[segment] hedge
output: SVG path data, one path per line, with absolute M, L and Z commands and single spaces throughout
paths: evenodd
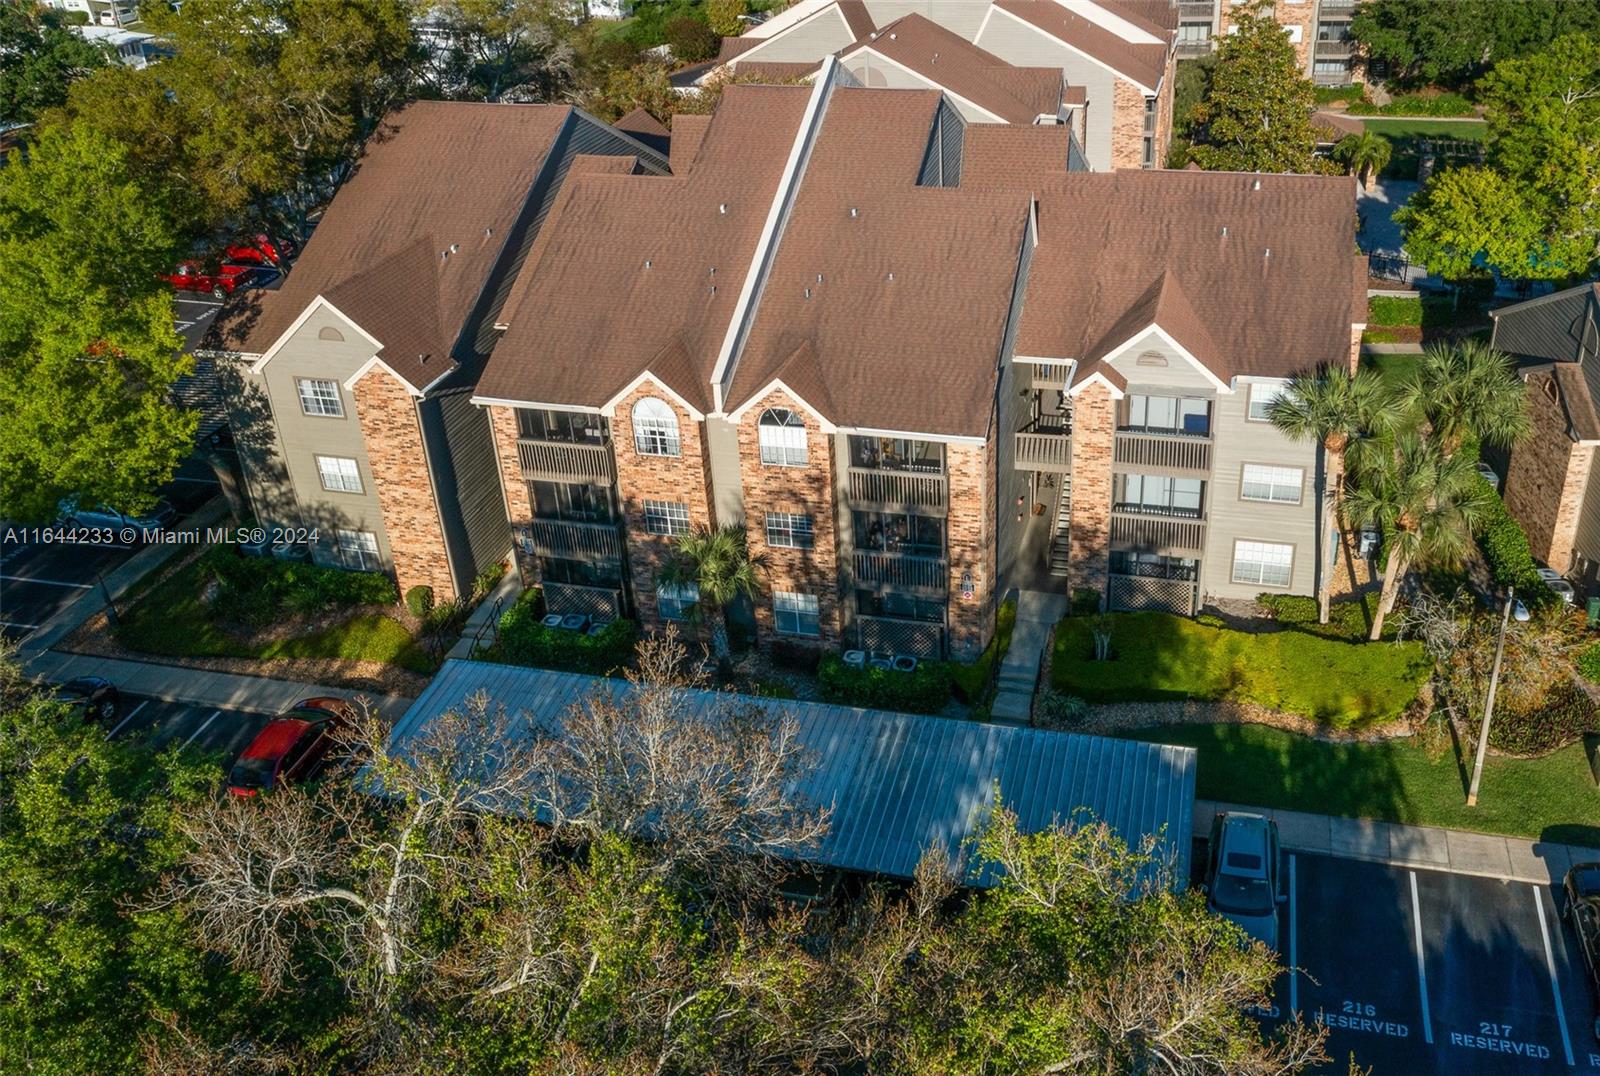
M 219 586 L 212 608 L 217 617 L 258 628 L 286 616 L 373 605 L 390 605 L 398 600 L 397 586 L 388 575 L 258 557 L 244 557 L 228 546 L 215 546 L 204 556 L 203 567 Z
M 637 627 L 632 621 L 620 619 L 609 622 L 598 635 L 542 625 L 543 602 L 537 598 L 519 601 L 501 616 L 497 641 L 486 657 L 505 663 L 606 676 L 631 661 L 637 637 Z
M 1542 605 L 1555 599 L 1554 594 L 1538 575 L 1525 532 L 1505 507 L 1504 500 L 1481 475 L 1480 479 L 1489 495 L 1487 508 L 1476 529 L 1475 537 L 1494 580 L 1500 587 L 1513 586 L 1527 605 Z
M 1352 101 L 1346 111 L 1352 115 L 1406 116 L 1431 117 L 1468 117 L 1477 115 L 1472 103 L 1464 96 L 1456 93 L 1436 94 L 1404 94 L 1393 97 L 1389 103 L 1380 106 L 1367 101 Z
M 1374 296 L 1369 299 L 1369 310 L 1368 325 L 1378 327 L 1421 326 L 1423 322 L 1423 305 L 1420 297 L 1404 296 Z
M 1565 681 L 1546 693 L 1540 704 L 1526 711 L 1497 708 L 1490 726 L 1490 744 L 1498 750 L 1521 756 L 1543 755 L 1570 744 L 1589 732 L 1600 732 L 1600 712 L 1587 692 L 1570 681 Z
M 938 713 L 950 699 L 951 679 L 947 664 L 940 662 L 919 662 L 915 671 L 907 672 L 871 667 L 847 666 L 839 655 L 830 653 L 821 658 L 818 668 L 819 687 L 824 700 L 851 706 L 927 714 Z

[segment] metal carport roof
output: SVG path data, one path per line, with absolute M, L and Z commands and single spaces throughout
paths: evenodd
M 812 804 L 833 808 L 830 830 L 810 859 L 819 866 L 910 878 L 925 847 L 943 843 L 954 861 L 998 790 L 1026 833 L 1037 831 L 1086 807 L 1135 848 L 1150 834 L 1160 834 L 1180 886 L 1188 877 L 1197 753 L 1191 748 L 800 701 L 751 698 L 690 689 L 691 713 L 736 700 L 791 714 L 799 726 L 798 739 L 815 754 L 815 766 L 797 781 L 796 792 Z M 556 731 L 568 706 L 604 691 L 628 691 L 626 682 L 577 674 L 451 659 L 395 726 L 391 741 L 400 747 L 438 716 L 479 692 L 536 726 Z

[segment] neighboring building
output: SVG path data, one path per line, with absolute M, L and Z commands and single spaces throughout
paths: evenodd
M 1490 312 L 1494 322 L 1491 346 L 1518 359 L 1535 428 L 1531 438 L 1511 451 L 1503 489 L 1506 506 L 1526 531 L 1533 555 L 1577 584 L 1595 591 L 1600 571 L 1600 471 L 1592 467 L 1596 445 L 1600 445 L 1600 284 L 1586 284 Z
M 95 25 L 73 25 L 69 29 L 91 43 L 105 48 L 119 63 L 132 68 L 141 68 L 154 61 L 170 55 L 170 49 L 161 46 L 153 34 Z
M 418 102 L 390 117 L 326 212 L 295 266 L 276 290 L 243 292 L 222 311 L 204 346 L 208 356 L 234 358 L 228 401 L 246 487 L 259 523 L 317 529 L 316 562 L 394 571 L 402 589 L 426 583 L 442 601 L 468 591 L 475 574 L 506 556 L 509 544 L 490 431 L 484 414 L 468 402 L 495 337 L 499 309 L 545 214 L 571 173 L 666 172 L 665 160 L 640 143 L 567 106 Z
M 1355 255 L 1349 178 L 1193 172 L 1068 173 L 1068 129 L 968 123 L 946 93 L 858 88 L 831 58 L 812 86 L 729 86 L 714 117 L 678 117 L 673 130 L 672 177 L 575 173 L 562 189 L 506 303 L 501 336 L 473 398 L 489 410 L 522 571 L 543 582 L 552 611 L 632 612 L 649 628 L 686 615 L 697 594 L 661 591 L 654 581 L 675 536 L 712 524 L 742 523 L 768 568 L 755 613 L 759 636 L 971 660 L 990 639 L 997 600 L 1011 588 L 1093 588 L 1114 608 L 1162 608 L 1188 614 L 1210 600 L 1314 591 L 1332 554 L 1319 519 L 1319 448 L 1286 440 L 1263 415 L 1290 376 L 1354 362 L 1365 304 L 1365 260 Z
M 1320 86 L 1350 85 L 1361 73 L 1360 59 L 1349 31 L 1358 0 L 1273 0 L 1273 14 L 1286 31 L 1295 47 L 1297 59 L 1304 74 Z M 1180 58 L 1190 58 L 1207 54 L 1215 48 L 1217 39 L 1233 31 L 1233 12 L 1246 5 L 1246 0 L 1178 0 L 1177 52 Z
M 1160 168 L 1170 145 L 1177 8 L 1168 0 L 846 0 L 803 0 L 742 35 L 722 41 L 721 66 L 704 77 L 717 78 L 722 70 L 791 74 L 808 72 L 826 57 L 837 56 L 862 85 L 942 89 L 969 122 L 1072 123 L 1089 169 Z

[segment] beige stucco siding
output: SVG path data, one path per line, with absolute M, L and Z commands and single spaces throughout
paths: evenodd
M 974 43 L 1014 66 L 1050 67 L 1062 69 L 1068 85 L 1085 87 L 1088 101 L 1083 150 L 1092 171 L 1111 170 L 1112 112 L 1114 74 L 1106 67 L 1059 43 L 1015 17 L 995 7 Z

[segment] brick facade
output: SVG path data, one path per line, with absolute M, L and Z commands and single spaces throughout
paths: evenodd
M 1110 164 L 1112 168 L 1141 168 L 1143 160 L 1145 98 L 1141 90 L 1129 81 L 1117 77 L 1114 81 L 1112 99 Z M 1158 157 L 1156 165 L 1163 163 Z
M 1276 21 L 1287 30 L 1298 27 L 1300 40 L 1293 43 L 1297 65 L 1302 75 L 1309 76 L 1312 70 L 1312 50 L 1316 35 L 1316 17 L 1317 3 L 1312 0 L 1275 0 L 1272 13 Z M 1233 13 L 1237 8 L 1228 0 L 1221 0 L 1217 37 L 1219 41 L 1229 33 Z
M 520 431 L 515 407 L 493 405 L 489 409 L 491 428 L 501 483 L 506 503 L 508 522 L 514 535 L 518 527 L 526 525 L 532 521 L 532 508 L 526 483 L 523 477 L 518 450 Z M 515 562 L 525 586 L 537 581 L 537 558 L 529 556 L 519 542 L 514 544 Z
M 749 547 L 767 560 L 763 597 L 754 604 L 758 636 L 764 646 L 776 635 L 770 593 L 777 590 L 814 594 L 818 597 L 821 645 L 836 646 L 841 639 L 840 578 L 837 527 L 849 526 L 849 520 L 837 518 L 833 477 L 833 436 L 824 432 L 818 419 L 781 390 L 775 390 L 747 409 L 736 427 Z M 760 456 L 759 420 L 768 408 L 788 409 L 805 423 L 807 458 L 806 466 L 792 467 L 762 464 Z M 767 545 L 764 516 L 770 511 L 804 514 L 813 520 L 814 546 L 810 551 Z
M 1078 394 L 1073 407 L 1070 547 L 1071 587 L 1092 589 L 1104 595 L 1108 580 L 1110 531 L 1110 506 L 1112 502 L 1112 466 L 1117 403 L 1106 385 L 1093 381 Z
M 1526 531 L 1533 555 L 1558 571 L 1565 572 L 1570 568 L 1582 502 L 1592 460 L 1592 448 L 1576 444 L 1569 435 L 1567 418 L 1552 374 L 1544 373 L 1526 377 L 1533 434 L 1512 451 L 1504 491 L 1507 508 Z
M 397 379 L 378 368 L 355 383 L 353 393 L 388 539 L 394 572 L 402 594 L 416 585 L 431 586 L 438 602 L 454 601 L 456 593 L 449 566 L 438 508 L 426 468 L 421 429 L 414 399 Z
M 948 646 L 951 659 L 968 661 L 976 659 L 991 638 L 994 623 L 996 562 L 994 504 L 995 439 L 980 445 L 954 443 L 945 445 L 949 497 L 946 544 L 949 565 L 948 598 Z M 962 598 L 962 580 L 969 575 L 975 587 L 970 601 Z
M 655 576 L 670 554 L 671 538 L 649 534 L 644 521 L 644 501 L 648 499 L 686 504 L 691 531 L 712 526 L 703 425 L 653 382 L 646 381 L 618 403 L 611 421 L 619 498 L 626 526 L 627 557 L 639 622 L 647 630 L 660 630 L 667 624 L 658 614 L 655 593 Z M 642 398 L 653 397 L 669 405 L 678 418 L 681 455 L 673 457 L 642 454 L 636 451 L 633 424 L 633 408 Z

